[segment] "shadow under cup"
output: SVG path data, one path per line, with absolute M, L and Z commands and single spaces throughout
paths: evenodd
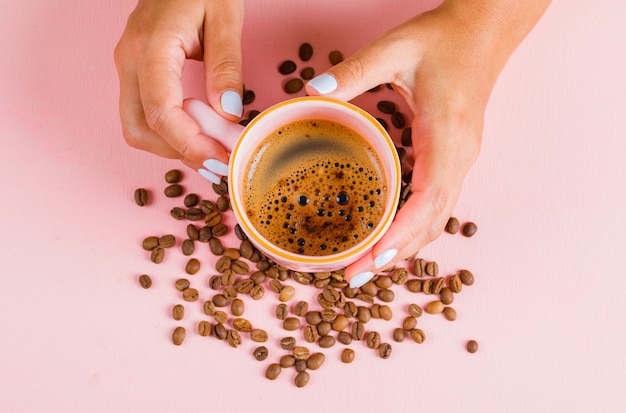
M 237 221 L 252 243 L 263 253 L 278 264 L 297 271 L 314 272 L 334 271 L 345 267 L 363 256 L 384 235 L 394 218 L 399 198 L 401 175 L 401 170 L 396 148 L 392 140 L 378 121 L 366 112 L 351 104 L 326 98 L 314 97 L 303 97 L 286 101 L 269 108 L 252 120 L 244 130 L 232 152 L 229 164 L 229 188 L 232 208 Z M 332 121 L 343 125 L 353 130 L 367 141 L 378 155 L 386 180 L 387 196 L 382 218 L 365 239 L 350 248 L 330 255 L 303 255 L 280 248 L 262 236 L 246 214 L 245 204 L 246 172 L 251 161 L 257 153 L 260 145 L 279 128 L 294 122 L 314 119 Z

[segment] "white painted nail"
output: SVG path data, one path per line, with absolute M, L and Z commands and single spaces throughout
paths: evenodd
M 229 114 L 234 115 L 238 117 L 242 116 L 243 109 L 242 100 L 241 96 L 235 90 L 229 90 L 222 93 L 221 98 L 221 106 L 223 111 Z
M 381 268 L 388 264 L 393 258 L 397 255 L 398 251 L 397 249 L 388 249 L 384 251 L 374 259 L 374 264 L 375 268 Z
M 216 174 L 205 169 L 199 169 L 198 172 L 201 176 L 213 183 L 218 184 L 220 184 L 221 180 Z
M 352 288 L 356 288 L 360 287 L 366 283 L 374 277 L 374 272 L 365 271 L 354 275 L 351 279 L 350 282 L 350 287 Z
M 338 83 L 334 76 L 327 74 L 322 74 L 309 81 L 308 85 L 315 89 L 319 93 L 323 95 L 331 93 L 337 89 Z
M 228 165 L 216 159 L 209 159 L 203 162 L 203 166 L 211 172 L 212 172 L 218 175 L 226 176 L 228 175 L 229 169 Z

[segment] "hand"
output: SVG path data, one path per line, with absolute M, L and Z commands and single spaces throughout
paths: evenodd
M 413 255 L 441 234 L 457 202 L 465 176 L 478 156 L 482 137 L 484 112 L 493 86 L 502 68 L 510 55 L 539 18 L 550 0 L 535 0 L 519 5 L 510 0 L 469 2 L 460 0 L 446 1 L 436 9 L 417 16 L 404 24 L 388 32 L 347 59 L 306 84 L 308 93 L 349 100 L 377 85 L 391 83 L 396 91 L 405 99 L 414 115 L 412 126 L 412 143 L 415 162 L 411 181 L 413 194 L 398 212 L 389 230 L 367 255 L 346 269 L 346 276 L 352 287 L 358 287 L 373 277 L 376 272 Z
M 197 170 L 210 181 L 219 182 L 219 175 L 224 175 L 228 161 L 228 154 L 224 147 L 208 136 L 201 134 L 199 127 L 182 109 L 183 93 L 181 78 L 186 59 L 204 60 L 206 97 L 210 105 L 225 118 L 235 121 L 241 117 L 242 109 L 241 95 L 243 90 L 241 47 L 241 34 L 243 22 L 243 0 L 139 0 L 138 5 L 129 18 L 125 31 L 115 50 L 115 59 L 120 81 L 120 112 L 124 137 L 129 145 L 168 158 L 180 159 L 187 165 Z M 202 169 L 203 162 L 208 169 Z

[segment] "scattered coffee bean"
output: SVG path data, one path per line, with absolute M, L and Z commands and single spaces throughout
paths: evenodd
M 325 360 L 325 356 L 323 353 L 317 352 L 318 353 L 313 353 L 307 360 L 307 368 L 310 370 L 316 370 L 318 369 L 324 364 Z
M 194 207 L 199 204 L 199 200 L 200 200 L 198 195 L 193 193 L 190 193 L 184 197 L 183 204 L 188 208 Z
M 194 253 L 195 247 L 194 241 L 190 240 L 191 239 L 187 239 L 183 241 L 181 248 L 183 255 L 188 256 L 192 255 Z
M 177 220 L 181 220 L 185 219 L 186 215 L 186 211 L 182 208 L 178 207 L 175 207 L 171 209 L 170 214 L 173 218 Z
M 303 334 L 305 341 L 311 343 L 315 342 L 319 338 L 319 334 L 316 327 L 311 325 L 306 325 L 303 330 Z
M 297 66 L 295 62 L 291 60 L 285 60 L 279 65 L 278 70 L 281 74 L 286 75 L 293 73 L 296 70 Z
M 473 273 L 468 270 L 461 270 L 459 273 L 460 281 L 461 279 L 462 284 L 469 286 L 473 285 L 474 281 L 474 277 Z
M 185 268 L 186 273 L 192 275 L 196 274 L 200 269 L 201 265 L 199 260 L 195 258 L 192 258 L 188 260 L 188 261 Z
M 246 235 L 239 224 L 236 224 L 235 227 L 235 234 L 239 240 L 243 241 L 248 239 Z
M 221 223 L 216 224 L 212 229 L 212 235 L 215 237 L 220 237 L 224 235 L 228 232 L 228 228 L 225 224 Z
M 224 195 L 228 193 L 228 189 L 227 178 L 225 177 L 224 176 L 219 184 L 213 183 L 212 186 L 213 191 L 219 196 L 220 195 Z
M 224 252 L 224 248 L 221 242 L 218 238 L 212 237 L 208 239 L 209 247 L 213 255 L 219 256 L 223 254 Z
M 327 335 L 331 332 L 332 328 L 332 324 L 328 321 L 321 321 L 316 327 L 318 332 L 320 336 L 325 336 Z
M 341 361 L 344 363 L 352 363 L 355 357 L 355 353 L 353 349 L 347 348 L 346 348 L 342 351 L 341 356 Z
M 257 342 L 266 342 L 269 338 L 268 334 L 265 330 L 261 329 L 252 329 L 250 332 L 250 337 L 252 341 Z
M 388 359 L 391 355 L 392 349 L 391 345 L 388 343 L 382 343 L 378 349 L 379 356 L 384 359 Z
M 313 48 L 311 44 L 309 43 L 303 43 L 300 47 L 298 53 L 298 55 L 301 60 L 306 62 L 306 61 L 310 60 L 313 55 Z
M 182 180 L 183 175 L 181 171 L 176 169 L 174 169 L 166 172 L 165 176 L 165 180 L 166 182 L 171 184 L 178 183 Z
M 286 93 L 290 94 L 294 94 L 300 91 L 304 86 L 304 82 L 299 78 L 292 78 L 285 82 L 285 83 L 283 88 Z
M 265 375 L 265 377 L 269 379 L 270 380 L 275 380 L 280 374 L 282 370 L 281 365 L 276 363 L 271 363 L 266 370 Z
M 235 318 L 233 321 L 233 326 L 237 331 L 244 332 L 250 332 L 252 329 L 252 324 L 247 319 L 241 318 Z
M 142 207 L 148 204 L 149 200 L 149 194 L 147 190 L 143 188 L 139 188 L 134 191 L 134 198 L 135 202 L 138 206 Z
M 424 309 L 425 312 L 429 314 L 438 314 L 442 313 L 444 308 L 444 304 L 440 301 L 438 299 L 427 304 L 425 308 Z
M 254 102 L 254 101 L 256 97 L 255 92 L 252 90 L 244 90 L 242 98 L 242 104 L 245 105 L 249 105 Z
M 185 313 L 184 306 L 180 304 L 176 304 L 172 309 L 172 316 L 174 320 L 181 320 L 184 316 L 184 311 Z
M 429 279 L 422 281 L 422 292 L 427 295 L 433 294 L 432 293 L 433 281 Z
M 389 130 L 387 122 L 383 119 L 379 117 L 376 118 L 376 119 L 384 129 L 388 131 Z
M 222 308 L 227 306 L 229 302 L 228 300 L 223 294 L 219 293 L 220 294 L 215 294 L 212 298 L 212 300 L 216 307 Z
M 381 289 L 380 291 L 379 289 L 377 296 L 381 301 L 386 302 L 388 303 L 393 301 L 395 297 L 395 293 L 390 289 Z
M 413 266 L 413 273 L 419 278 L 423 277 L 424 275 L 424 268 L 425 264 L 423 259 L 419 258 L 418 258 L 414 261 Z
M 182 293 L 183 300 L 184 300 L 188 302 L 193 302 L 197 301 L 199 297 L 199 293 L 197 289 L 193 288 L 186 288 Z
M 392 273 L 391 278 L 392 282 L 398 285 L 402 285 L 406 283 L 408 279 L 408 271 L 404 268 L 400 268 L 398 269 L 397 269 Z
M 470 237 L 474 236 L 477 231 L 477 226 L 475 223 L 471 222 L 467 222 L 462 226 L 461 231 L 462 235 L 466 237 Z
M 410 304 L 408 308 L 408 310 L 409 314 L 413 317 L 418 318 L 422 315 L 423 311 L 421 307 L 419 305 L 415 304 Z
M 366 342 L 367 346 L 372 349 L 377 349 L 380 347 L 381 343 L 381 338 L 379 333 L 375 331 L 370 331 L 367 335 Z
M 401 137 L 401 144 L 406 147 L 411 147 L 412 145 L 412 128 L 410 127 L 405 127 L 402 132 Z
M 304 301 L 298 301 L 293 307 L 293 311 L 294 315 L 301 317 L 305 316 L 308 311 L 309 306 L 308 302 Z
M 444 305 L 448 305 L 451 304 L 454 300 L 454 295 L 449 287 L 445 287 L 441 290 L 440 295 L 440 300 Z
M 301 325 L 300 321 L 298 318 L 292 317 L 287 317 L 283 322 L 283 329 L 287 330 L 288 331 L 294 331 L 299 329 Z
M 152 280 L 150 276 L 146 274 L 143 274 L 139 276 L 139 283 L 143 289 L 149 289 L 152 285 Z
M 433 280 L 432 289 L 432 293 L 435 294 L 440 294 L 445 285 L 446 279 L 443 277 L 439 277 L 434 279 Z
M 450 307 L 445 307 L 443 310 L 444 317 L 449 321 L 453 321 L 456 320 L 457 316 L 456 310 L 454 308 Z
M 301 346 L 297 346 L 293 347 L 292 352 L 293 355 L 296 360 L 306 360 L 308 359 L 310 355 L 310 351 L 307 347 Z
M 227 211 L 230 207 L 230 203 L 227 197 L 223 195 L 222 195 L 220 196 L 219 196 L 216 202 L 216 207 L 218 211 L 223 212 Z
M 297 340 L 293 337 L 285 337 L 280 340 L 280 345 L 282 349 L 287 350 L 291 350 L 295 347 L 296 341 Z
M 203 311 L 206 315 L 211 316 L 215 315 L 216 307 L 212 300 L 208 300 L 204 302 L 203 307 Z
M 254 285 L 250 291 L 249 293 L 250 297 L 254 300 L 260 300 L 264 295 L 264 291 L 265 293 L 264 287 L 261 285 Z
M 393 114 L 396 110 L 396 106 L 394 102 L 389 101 L 385 100 L 384 100 L 377 102 L 377 109 L 383 113 L 388 114 Z
M 405 318 L 403 322 L 402 327 L 405 331 L 410 331 L 414 329 L 417 324 L 417 320 L 414 316 L 410 316 Z
M 231 306 L 231 313 L 235 316 L 241 316 L 244 312 L 245 305 L 243 300 L 237 298 L 232 301 Z
M 204 320 L 199 322 L 198 327 L 198 331 L 199 335 L 204 337 L 206 336 L 210 336 L 212 333 L 213 329 L 211 324 L 207 321 Z
M 150 258 L 153 263 L 159 264 L 164 260 L 165 254 L 165 250 L 161 247 L 156 247 L 151 251 L 151 255 Z
M 410 292 L 417 293 L 422 291 L 422 280 L 416 279 L 411 279 L 413 280 L 409 280 L 406 284 L 406 287 Z
M 329 335 L 325 335 L 319 339 L 318 344 L 321 348 L 328 348 L 333 347 L 336 341 L 334 337 Z
M 393 126 L 399 129 L 403 129 L 406 125 L 406 121 L 404 115 L 400 112 L 395 111 L 391 116 L 391 119 Z
M 145 238 L 142 242 L 142 248 L 147 251 L 150 251 L 154 249 L 159 246 L 159 237 L 154 236 L 150 236 Z
M 188 288 L 189 288 L 190 284 L 189 280 L 180 278 L 182 279 L 177 279 L 175 282 L 175 286 L 176 290 L 181 291 L 181 292 Z
M 295 294 L 295 288 L 292 286 L 287 286 L 283 287 L 279 294 L 279 301 L 284 302 L 286 302 L 292 299 Z
M 164 195 L 170 198 L 178 197 L 182 195 L 184 190 L 182 186 L 178 184 L 170 184 L 172 185 L 168 185 L 164 190 Z
M 477 341 L 473 340 L 469 340 L 466 345 L 466 348 L 469 353 L 473 353 L 477 352 L 478 348 L 478 344 Z
M 185 219 L 189 220 L 190 221 L 200 221 L 204 219 L 206 215 L 200 208 L 193 207 L 188 209 L 185 212 Z
M 286 368 L 293 367 L 295 366 L 296 360 L 292 355 L 289 354 L 281 356 L 279 363 L 282 368 Z
M 248 264 L 246 262 L 236 259 L 238 260 L 233 260 L 231 266 L 232 270 L 237 274 L 241 275 L 245 275 L 249 273 L 250 269 Z
M 353 340 L 351 334 L 346 331 L 340 331 L 338 335 L 337 336 L 337 341 L 341 343 L 342 344 L 347 345 L 351 344 Z
M 253 354 L 254 358 L 258 361 L 264 361 L 269 355 L 269 351 L 267 347 L 263 346 L 259 346 L 253 350 Z
M 214 334 L 217 339 L 221 340 L 225 340 L 227 337 L 228 332 L 226 328 L 223 324 L 218 322 L 214 327 Z
M 299 388 L 306 386 L 309 382 L 310 381 L 310 377 L 309 373 L 305 371 L 300 371 L 296 376 L 294 380 L 295 385 Z
M 456 234 L 459 230 L 460 226 L 458 219 L 454 217 L 450 217 L 445 227 L 445 231 L 448 233 L 452 234 Z
M 393 314 L 392 310 L 389 306 L 385 305 L 381 305 L 379 311 L 380 316 L 383 320 L 388 321 L 392 320 Z
M 302 69 L 300 73 L 300 77 L 304 80 L 308 80 L 312 79 L 315 75 L 315 70 L 311 67 L 306 67 Z
M 455 274 L 450 277 L 449 276 L 448 285 L 451 291 L 456 294 L 461 292 L 462 288 L 462 282 L 459 274 Z
M 215 321 L 218 323 L 225 324 L 228 320 L 228 315 L 226 312 L 222 311 L 215 311 L 213 316 Z
M 424 342 L 426 338 L 425 334 L 424 333 L 421 329 L 417 328 L 414 328 L 410 333 L 411 338 L 417 343 L 420 344 Z
M 198 241 L 203 242 L 209 242 L 212 236 L 212 228 L 208 226 L 204 225 L 198 232 Z
M 437 276 L 439 271 L 437 262 L 431 261 L 432 262 L 427 262 L 424 268 L 426 274 L 430 276 Z
M 399 342 L 403 342 L 405 339 L 405 332 L 403 328 L 395 328 L 393 332 L 393 337 L 394 341 Z
M 186 330 L 183 326 L 179 326 L 174 329 L 172 336 L 172 340 L 175 345 L 181 345 L 183 342 L 185 338 L 186 334 Z
M 356 322 L 354 323 L 353 323 L 351 328 L 352 334 L 353 339 L 358 341 L 363 339 L 365 336 L 365 327 L 364 323 L 360 322 Z
M 329 52 L 329 60 L 332 65 L 336 65 L 344 60 L 343 55 L 340 51 L 336 50 Z

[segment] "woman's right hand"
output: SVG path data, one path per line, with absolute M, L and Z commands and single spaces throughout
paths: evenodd
M 204 64 L 205 88 L 208 103 L 223 117 L 232 121 L 238 121 L 243 113 L 241 97 L 243 89 L 241 47 L 241 35 L 243 23 L 243 0 L 139 0 L 137 7 L 130 16 L 124 32 L 115 50 L 115 61 L 120 81 L 120 113 L 124 137 L 130 146 L 151 152 L 164 157 L 179 159 L 191 168 L 198 170 L 207 179 L 219 182 L 219 175 L 223 175 L 228 161 L 228 154 L 225 148 L 215 140 L 201 133 L 198 125 L 182 108 L 183 100 L 182 73 L 186 59 L 202 60 Z

